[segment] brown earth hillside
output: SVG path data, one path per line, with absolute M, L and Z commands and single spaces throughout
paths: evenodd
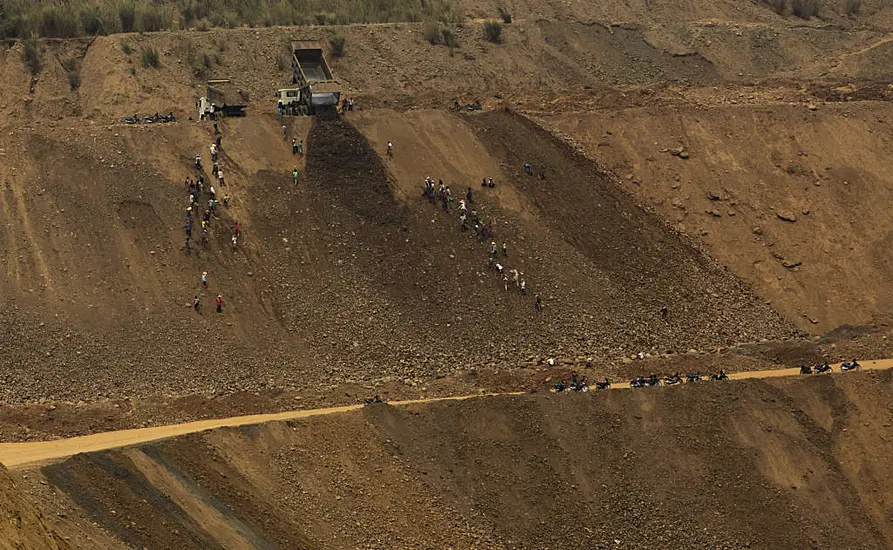
M 889 198 L 891 128 L 893 91 L 880 90 L 877 100 L 849 104 L 836 102 L 762 105 L 743 100 L 744 104 L 682 105 L 671 112 L 651 106 L 588 114 L 565 114 L 546 118 L 547 124 L 581 141 L 585 149 L 621 177 L 626 187 L 682 231 L 706 244 L 711 255 L 753 284 L 759 293 L 806 330 L 829 330 L 843 324 L 857 325 L 886 320 L 890 313 L 889 230 L 883 220 Z M 677 146 L 686 148 L 686 160 L 672 155 Z
M 465 21 L 456 55 L 424 41 L 421 24 L 349 26 L 345 57 L 333 61 L 338 76 L 361 109 L 348 115 L 376 151 L 355 149 L 353 165 L 343 162 L 338 136 L 325 132 L 307 137 L 310 166 L 292 159 L 272 115 L 270 92 L 288 81 L 277 63 L 287 37 L 327 40 L 332 28 L 246 29 L 116 36 L 40 43 L 44 70 L 32 78 L 22 66 L 22 43 L 1 51 L 3 152 L 3 247 L 4 395 L 13 400 L 102 398 L 151 393 L 222 393 L 304 388 L 307 384 L 395 379 L 412 383 L 471 367 L 528 364 L 553 356 L 611 362 L 630 354 L 706 349 L 795 334 L 786 321 L 812 331 L 884 317 L 886 280 L 879 267 L 868 291 L 823 269 L 789 283 L 777 264 L 809 257 L 780 248 L 789 244 L 818 249 L 810 223 L 797 222 L 807 233 L 778 243 L 767 261 L 770 228 L 758 244 L 741 239 L 745 214 L 708 232 L 722 248 L 710 252 L 733 271 L 727 274 L 647 210 L 655 196 L 627 196 L 613 179 L 517 115 L 452 116 L 444 111 L 454 100 L 483 100 L 488 112 L 516 102 L 520 112 L 585 120 L 578 108 L 596 118 L 626 112 L 630 128 L 654 121 L 629 106 L 670 112 L 701 97 L 704 108 L 753 89 L 780 95 L 752 94 L 769 115 L 745 123 L 741 135 L 761 134 L 788 97 L 814 102 L 842 87 L 827 82 L 801 93 L 789 85 L 752 83 L 761 79 L 859 77 L 862 65 L 885 48 L 883 31 L 854 22 L 833 27 L 776 16 L 762 7 L 718 2 L 672 14 L 666 3 L 630 7 L 551 4 L 516 7 L 503 44 L 487 43 L 476 20 Z M 213 137 L 209 127 L 187 120 L 205 77 L 232 76 L 249 108 L 249 118 L 223 122 L 223 160 L 232 201 L 212 230 L 210 250 L 185 257 L 183 233 L 184 178 Z M 509 242 L 511 267 L 524 272 L 530 291 L 526 300 L 504 289 L 486 273 L 486 251 L 419 197 L 424 176 L 444 177 L 457 191 L 489 175 L 500 181 L 495 193 L 477 191 L 482 214 L 494 220 L 498 240 Z M 122 115 L 171 110 L 182 120 L 173 126 L 131 127 L 115 123 Z M 548 165 L 548 183 L 540 186 L 522 175 L 525 160 Z M 230 224 L 238 220 L 245 231 L 236 255 L 227 250 Z M 153 46 L 162 53 L 158 69 L 141 66 L 138 52 Z M 397 155 L 380 170 L 378 157 L 389 139 L 397 143 Z M 306 138 L 310 120 L 290 120 L 288 135 Z M 201 75 L 189 63 L 206 52 L 214 63 Z M 533 318 L 532 297 L 539 292 L 545 299 L 545 316 Z M 602 164 L 624 178 L 626 167 L 607 153 Z M 204 298 L 205 313 L 192 316 L 188 307 L 197 292 Z M 78 62 L 81 85 L 73 90 L 65 69 Z M 210 307 L 217 293 L 224 294 L 225 315 L 215 317 Z M 291 189 L 288 174 L 296 165 L 305 172 L 297 189 Z M 878 192 L 862 200 L 882 205 L 883 174 L 877 172 Z M 637 141 L 625 158 L 648 156 L 646 142 Z M 697 224 L 677 227 L 696 240 L 705 237 Z M 835 158 L 829 165 L 843 175 L 853 159 Z M 210 270 L 210 288 L 199 293 L 198 276 Z M 830 196 L 822 207 L 834 211 L 846 197 Z M 703 142 L 712 142 L 720 124 L 703 130 Z M 833 116 L 822 111 L 832 129 L 846 113 Z M 658 136 L 667 122 L 637 134 Z M 883 226 L 865 236 L 882 243 Z M 606 21 L 641 21 L 641 25 L 600 24 Z M 729 146 L 717 156 L 745 155 Z M 793 268 L 808 274 L 812 258 Z M 660 307 L 668 306 L 669 323 L 659 318 Z M 858 104 L 882 97 L 853 95 Z M 693 174 L 701 187 L 711 174 Z M 698 151 L 686 163 L 697 166 Z
M 630 548 L 843 548 L 878 549 L 891 547 L 890 512 L 890 413 L 878 414 L 879 406 L 893 398 L 890 371 L 799 379 L 770 379 L 633 391 L 476 399 L 404 408 L 376 405 L 357 412 L 204 433 L 128 449 L 83 455 L 28 473 L 28 487 L 34 487 L 47 514 L 63 514 L 53 524 L 74 541 L 95 548 L 121 548 L 103 538 L 102 532 L 132 546 L 174 545 L 180 548 Z
M 742 284 L 649 214 L 584 158 L 514 114 L 490 113 L 453 122 L 476 142 L 477 155 L 499 168 L 497 190 L 477 190 L 476 208 L 510 252 L 499 261 L 524 273 L 529 292 L 507 291 L 487 264 L 488 244 L 459 231 L 457 213 L 444 214 L 421 198 L 421 180 L 432 166 L 413 164 L 411 178 L 393 182 L 382 159 L 350 122 L 317 120 L 307 135 L 306 171 L 295 188 L 288 177 L 293 162 L 271 115 L 224 122 L 222 160 L 233 202 L 212 222 L 209 248 L 195 244 L 191 257 L 183 248 L 186 198 L 182 177 L 193 172 L 190 159 L 210 142 L 209 127 L 192 121 L 159 127 L 65 128 L 68 139 L 60 142 L 55 132 L 35 132 L 25 139 L 3 205 L 16 222 L 8 235 L 6 315 L 13 320 L 5 346 L 5 395 L 10 399 L 97 397 L 152 393 L 213 392 L 385 378 L 418 379 L 470 367 L 535 361 L 547 354 L 612 358 L 638 351 L 683 351 L 793 335 L 793 331 Z M 548 180 L 539 183 L 521 174 L 520 163 L 535 151 L 549 159 Z M 479 174 L 444 174 L 460 194 Z M 233 221 L 239 221 L 245 232 L 235 253 L 228 244 Z M 225 314 L 215 314 L 210 305 L 218 292 L 225 297 Z M 533 302 L 534 294 L 543 294 L 546 311 L 537 316 Z M 196 293 L 206 301 L 199 315 L 189 306 Z M 392 163 L 415 162 L 410 148 Z M 209 288 L 201 289 L 199 275 L 209 271 Z M 668 307 L 670 319 L 661 319 L 662 306 Z M 367 111 L 360 120 L 380 118 Z M 396 188 L 415 190 L 399 196 Z

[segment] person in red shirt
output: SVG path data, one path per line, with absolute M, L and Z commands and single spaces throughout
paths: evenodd
M 222 297 L 219 293 L 216 299 L 216 311 L 219 313 L 223 312 L 222 311 L 222 306 L 223 302 Z

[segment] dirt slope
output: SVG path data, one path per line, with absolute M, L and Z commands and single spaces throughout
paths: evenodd
M 706 244 L 711 255 L 753 284 L 758 293 L 806 330 L 823 332 L 844 324 L 860 325 L 887 318 L 891 305 L 886 288 L 891 284 L 887 258 L 889 232 L 884 223 L 878 223 L 889 200 L 891 164 L 887 153 L 893 136 L 888 122 L 893 115 L 888 101 L 867 101 L 852 105 L 843 103 L 809 103 L 760 105 L 752 93 L 737 106 L 726 102 L 708 106 L 681 103 L 673 110 L 647 107 L 545 118 L 548 124 L 582 141 L 584 148 L 622 178 L 626 187 L 688 235 Z M 688 159 L 675 158 L 670 151 L 685 146 Z M 882 90 L 878 99 L 893 97 Z
M 501 182 L 493 194 L 478 190 L 477 208 L 511 252 L 502 262 L 525 273 L 529 295 L 506 291 L 487 268 L 487 245 L 459 232 L 455 212 L 448 217 L 420 198 L 422 178 L 454 153 L 421 142 L 433 164 L 415 162 L 409 138 L 392 168 L 381 161 L 378 122 L 393 113 L 366 111 L 357 121 L 373 137 L 373 145 L 348 123 L 320 121 L 308 131 L 309 120 L 290 121 L 289 135 L 305 137 L 307 162 L 293 159 L 272 115 L 223 122 L 223 164 L 232 204 L 212 223 L 209 249 L 194 243 L 191 257 L 184 250 L 185 175 L 193 175 L 192 154 L 204 152 L 212 137 L 209 125 L 186 121 L 171 126 L 143 127 L 53 126 L 12 141 L 18 168 L 9 171 L 2 204 L 9 217 L 3 311 L 11 319 L 4 345 L 6 392 L 10 399 L 97 397 L 152 393 L 223 392 L 391 377 L 415 380 L 467 367 L 536 361 L 544 353 L 612 357 L 650 349 L 682 351 L 792 335 L 793 331 L 737 281 L 640 208 L 606 176 L 597 174 L 589 162 L 515 115 L 500 112 L 446 121 L 470 139 L 478 167 Z M 521 154 L 534 159 L 534 150 L 549 159 L 548 183 L 538 184 L 520 174 Z M 481 176 L 472 163 L 461 173 L 444 174 L 458 192 Z M 245 231 L 235 254 L 227 244 L 236 219 Z M 602 222 L 591 235 L 575 229 L 594 213 Z M 533 294 L 543 293 L 546 314 L 535 316 Z M 296 189 L 287 175 L 297 163 L 304 173 Z M 211 307 L 217 293 L 224 295 L 225 313 L 217 315 Z M 196 293 L 204 299 L 205 309 L 198 315 L 189 308 Z M 202 270 L 210 273 L 208 290 L 199 285 Z M 670 323 L 659 318 L 663 304 L 671 311 Z M 511 336 L 496 339 L 496 328 Z
M 210 432 L 130 449 L 78 456 L 29 476 L 47 513 L 62 510 L 67 516 L 58 523 L 73 540 L 89 544 L 98 531 L 90 522 L 130 545 L 173 544 L 178 547 L 403 548 L 477 547 L 482 548 L 796 548 L 888 548 L 891 542 L 889 496 L 892 487 L 883 473 L 889 469 L 890 414 L 877 414 L 878 406 L 891 398 L 893 379 L 885 372 L 800 379 L 772 379 L 649 390 L 586 394 L 495 398 L 432 404 L 407 409 L 377 406 L 339 415 Z M 832 525 L 816 517 L 835 517 Z
M 34 505 L 31 499 L 23 494 L 3 465 L 0 463 L 0 550 L 66 550 L 70 548 L 69 544 L 47 527 L 46 522 L 40 511 Z

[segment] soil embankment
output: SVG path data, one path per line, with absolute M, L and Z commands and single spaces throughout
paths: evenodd
M 402 407 L 372 406 L 345 413 L 212 431 L 130 448 L 80 455 L 28 475 L 47 512 L 63 512 L 58 527 L 75 541 L 89 543 L 97 532 L 91 521 L 118 540 L 139 547 L 166 541 L 181 548 L 417 548 L 421 547 L 536 548 L 795 548 L 810 547 L 883 549 L 891 544 L 889 499 L 893 486 L 884 474 L 891 466 L 890 413 L 877 414 L 893 396 L 893 377 L 890 370 L 803 378 L 770 378 L 637 391 L 486 398 Z M 833 526 L 816 518 L 835 517 Z

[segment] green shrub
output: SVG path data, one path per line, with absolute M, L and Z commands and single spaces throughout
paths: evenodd
M 71 90 L 74 91 L 78 89 L 81 83 L 80 73 L 78 69 L 72 69 L 67 74 Z
M 132 0 L 125 0 L 120 4 L 118 6 L 118 15 L 122 31 L 126 33 L 133 32 L 135 29 L 136 15 L 136 6 Z
M 343 57 L 344 53 L 345 41 L 345 36 L 341 34 L 336 34 L 329 38 L 329 43 L 331 48 L 331 52 L 334 57 Z
M 487 40 L 493 43 L 502 43 L 502 23 L 496 20 L 486 20 L 483 25 L 485 36 Z
M 22 55 L 24 64 L 31 75 L 35 76 L 39 74 L 42 68 L 42 64 L 39 53 L 37 41 L 33 38 L 25 41 Z
M 501 7 L 499 7 L 498 10 L 500 17 L 505 24 L 511 24 L 513 19 L 511 13 L 505 10 Z
M 324 12 L 318 12 L 313 15 L 316 25 L 326 25 L 328 20 L 328 14 Z
M 170 28 L 171 20 L 168 11 L 163 5 L 145 4 L 139 4 L 136 10 L 135 16 L 134 29 L 138 32 L 154 32 Z
M 196 20 L 194 27 L 196 31 L 205 32 L 211 29 L 212 26 L 210 22 L 207 18 L 203 18 L 197 21 Z
M 120 39 L 120 45 L 122 50 L 125 55 L 131 55 L 133 51 L 131 46 L 130 45 L 124 38 Z
M 445 26 L 454 27 L 459 25 L 462 21 L 463 17 L 459 3 L 452 0 L 427 0 L 423 3 L 424 9 L 424 15 L 426 19 L 431 19 L 440 23 Z
M 141 49 L 141 59 L 144 67 L 149 68 L 155 68 L 159 67 L 160 63 L 159 53 L 156 47 L 150 47 Z
M 818 14 L 818 0 L 790 0 L 790 4 L 792 12 L 794 15 L 802 19 L 808 19 Z
M 41 36 L 48 36 L 64 38 L 70 38 L 78 36 L 81 34 L 78 22 L 78 18 L 70 4 L 44 4 L 40 12 L 38 28 Z
M 178 27 L 203 30 L 214 27 L 227 28 L 244 25 L 340 25 L 356 23 L 415 22 L 433 20 L 444 26 L 455 28 L 465 18 L 459 0 L 162 0 L 0 0 L 0 38 L 25 39 L 32 36 L 61 37 L 168 30 L 174 25 L 173 14 L 178 13 Z
M 759 0 L 766 5 L 776 13 L 779 15 L 783 15 L 786 9 L 787 5 L 787 0 Z
M 117 13 L 111 5 L 89 4 L 79 6 L 79 17 L 80 25 L 84 33 L 92 36 L 113 34 L 121 31 L 120 21 Z
M 457 42 L 455 31 L 451 28 L 445 26 L 442 30 L 443 41 L 445 45 L 449 48 L 450 55 L 453 55 Z
M 441 25 L 436 21 L 429 19 L 425 21 L 423 28 L 423 35 L 428 42 L 433 45 L 440 43 L 441 37 Z
M 198 77 L 202 77 L 208 74 L 213 64 L 211 56 L 207 53 L 199 54 L 196 50 L 195 46 L 191 41 L 187 43 L 187 55 L 186 53 L 187 62 L 194 76 Z
M 845 5 L 845 11 L 847 15 L 857 15 L 861 12 L 862 2 L 861 0 L 846 0 Z

